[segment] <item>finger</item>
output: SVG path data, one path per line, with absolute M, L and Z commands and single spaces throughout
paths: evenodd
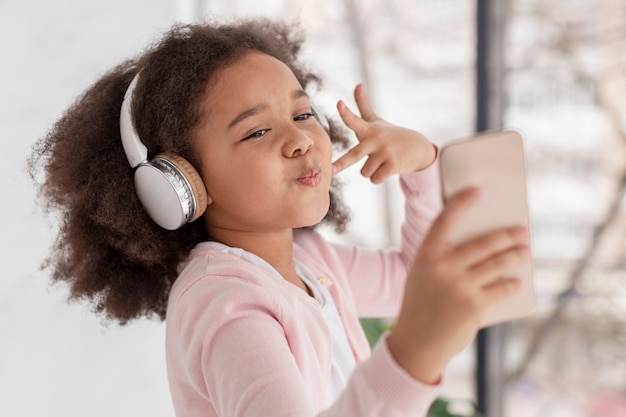
M 471 269 L 468 278 L 480 285 L 487 285 L 505 275 L 524 262 L 530 255 L 530 251 L 526 245 L 518 245 L 516 247 L 493 256 Z
M 355 132 L 359 141 L 362 135 L 368 127 L 368 123 L 349 109 L 347 105 L 341 100 L 337 104 L 337 109 L 341 118 L 348 128 Z
M 355 164 L 367 155 L 367 147 L 360 144 L 357 145 L 333 162 L 333 176 L 338 174 L 349 167 Z
M 361 170 L 361 175 L 367 178 L 371 178 L 383 163 L 386 160 L 375 153 L 374 154 L 370 154 L 367 160 L 363 166 Z
M 519 226 L 504 228 L 489 233 L 463 244 L 455 249 L 455 257 L 464 265 L 470 268 L 474 265 L 481 262 L 494 255 L 505 251 L 519 245 L 528 243 L 528 232 L 527 228 Z
M 472 205 L 472 204 L 478 200 L 480 193 L 478 189 L 474 187 L 469 187 L 458 192 L 448 199 L 442 211 L 433 223 L 428 233 L 425 237 L 422 246 L 424 251 L 432 251 L 437 254 L 447 249 L 451 231 L 458 222 Z
M 383 163 L 370 178 L 371 182 L 375 184 L 381 184 L 392 175 L 394 174 L 393 168 L 392 164 L 387 163 Z
M 484 301 L 484 305 L 488 308 L 510 297 L 516 293 L 519 292 L 523 284 L 521 280 L 517 278 L 507 278 L 505 279 L 500 279 L 484 287 L 482 293 Z
M 355 100 L 360 113 L 363 120 L 370 122 L 379 118 L 374 111 L 366 90 L 363 84 L 359 83 L 356 87 L 354 93 Z
M 379 184 L 383 182 L 390 176 L 394 173 L 393 168 L 393 164 L 389 163 L 386 159 L 378 156 L 374 154 L 368 156 L 368 158 L 366 162 L 361 170 L 361 174 L 365 177 L 370 179 L 372 183 Z

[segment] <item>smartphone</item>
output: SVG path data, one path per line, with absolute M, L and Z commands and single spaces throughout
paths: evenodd
M 458 245 L 471 239 L 499 228 L 518 225 L 524 226 L 530 230 L 526 185 L 526 166 L 522 135 L 517 130 L 502 130 L 482 133 L 473 137 L 449 142 L 440 149 L 440 164 L 442 183 L 442 191 L 444 202 L 455 193 L 469 186 L 479 187 L 482 195 L 480 199 L 464 216 L 452 232 L 450 239 L 450 245 Z M 486 315 L 483 322 L 483 327 L 522 317 L 530 313 L 536 303 L 533 279 L 532 256 L 525 263 L 508 272 L 503 278 L 514 277 L 523 280 L 522 291 L 494 306 Z

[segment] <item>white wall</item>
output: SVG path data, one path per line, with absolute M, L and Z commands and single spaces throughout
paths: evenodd
M 172 0 L 83 1 L 61 0 L 5 0 L 0 3 L 0 138 L 2 144 L 4 163 L 0 165 L 0 185 L 2 192 L 0 258 L 4 273 L 0 283 L 0 416 L 172 416 L 172 412 L 164 366 L 163 324 L 144 321 L 121 328 L 117 326 L 104 327 L 85 305 L 75 304 L 68 307 L 65 301 L 66 288 L 50 288 L 48 276 L 38 269 L 53 239 L 52 220 L 46 218 L 34 202 L 35 190 L 24 168 L 31 146 L 51 125 L 82 90 L 113 64 L 138 52 L 154 34 L 170 24 L 177 11 Z

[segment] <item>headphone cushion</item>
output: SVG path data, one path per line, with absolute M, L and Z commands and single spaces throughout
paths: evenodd
M 180 171 L 179 174 L 185 178 L 191 187 L 193 194 L 193 198 L 195 201 L 195 210 L 193 218 L 189 219 L 189 223 L 199 218 L 205 211 L 207 207 L 207 192 L 203 181 L 198 172 L 189 161 L 177 154 L 168 152 L 164 152 L 157 155 L 154 159 L 160 158 L 168 161 Z

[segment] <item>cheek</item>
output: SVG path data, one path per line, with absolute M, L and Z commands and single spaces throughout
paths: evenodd
M 329 168 L 332 166 L 333 154 L 333 148 L 331 143 L 329 139 L 323 146 L 324 150 L 323 155 L 324 153 L 324 162 L 327 163 Z
M 216 193 L 231 195 L 241 194 L 242 193 L 250 195 L 254 194 L 265 193 L 268 187 L 275 187 L 280 178 L 279 165 L 259 154 L 250 157 L 230 159 L 226 157 L 219 161 L 215 161 L 214 164 L 206 169 L 207 175 L 203 178 L 208 191 L 212 190 Z

